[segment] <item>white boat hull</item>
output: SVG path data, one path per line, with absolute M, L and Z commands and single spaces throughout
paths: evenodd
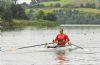
M 51 48 L 43 47 L 45 48 L 34 48 L 31 50 L 35 51 L 48 52 L 53 51 L 57 51 L 66 50 L 67 51 L 72 50 L 76 48 L 75 46 L 71 46 L 65 45 L 67 46 L 63 47 Z

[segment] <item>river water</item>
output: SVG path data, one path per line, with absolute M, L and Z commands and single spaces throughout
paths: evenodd
M 83 49 L 79 49 L 79 48 L 75 50 L 71 51 L 66 51 L 60 52 L 62 51 L 54 52 L 37 52 L 33 50 L 32 49 L 34 48 L 17 49 L 16 48 L 22 47 L 35 45 L 39 44 L 48 43 L 52 41 L 59 32 L 59 28 L 52 28 L 54 29 L 44 28 L 40 29 L 28 27 L 20 30 L 16 30 L 10 31 L 0 32 L 0 65 L 100 65 L 100 27 L 64 27 L 64 32 L 68 35 L 71 40 L 72 43 L 82 47 L 88 49 L 88 51 L 84 51 Z M 40 48 L 44 46 L 39 47 Z

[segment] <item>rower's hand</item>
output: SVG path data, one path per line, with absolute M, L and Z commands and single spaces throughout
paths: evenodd
M 69 46 L 69 48 L 72 48 L 71 42 L 67 42 Z
M 53 40 L 53 43 L 58 43 L 58 41 Z

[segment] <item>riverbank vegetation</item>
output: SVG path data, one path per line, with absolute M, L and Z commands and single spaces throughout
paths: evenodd
M 80 2 L 76 2 L 73 0 L 68 1 L 66 0 L 45 0 L 37 1 L 37 2 L 36 4 L 35 0 L 31 0 L 33 1 L 29 4 L 24 3 L 20 4 L 11 4 L 11 6 L 7 7 L 0 6 L 0 26 L 4 26 L 7 27 L 5 26 L 19 27 L 17 26 L 22 27 L 30 26 L 43 27 L 55 27 L 60 25 L 61 24 L 100 24 L 100 5 L 98 3 L 89 1 L 77 0 Z M 49 5 L 46 4 L 49 3 Z M 99 0 L 98 1 L 99 3 Z
M 6 26 L 10 27 L 9 26 L 16 27 L 20 26 L 19 27 L 31 26 L 42 27 L 55 27 L 59 25 L 56 20 L 57 19 L 55 15 L 52 13 L 46 13 L 41 10 L 35 15 L 35 19 L 33 21 L 34 16 L 33 18 L 33 14 L 31 17 L 31 14 L 26 14 L 24 8 L 21 7 L 21 5 L 16 5 L 12 4 L 11 7 L 7 8 L 5 8 L 1 7 L 0 13 L 4 13 L 0 15 L 1 20 L 0 25 L 1 26 Z
M 31 26 L 35 27 L 33 26 L 38 27 L 55 27 L 60 25 L 58 23 L 54 21 L 43 20 L 39 19 L 41 20 L 33 20 L 35 21 L 31 20 L 14 20 L 14 25 L 18 27 L 22 27 Z

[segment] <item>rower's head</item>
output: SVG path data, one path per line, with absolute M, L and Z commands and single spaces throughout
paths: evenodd
M 60 28 L 60 32 L 59 30 L 60 34 L 63 34 L 63 28 Z

